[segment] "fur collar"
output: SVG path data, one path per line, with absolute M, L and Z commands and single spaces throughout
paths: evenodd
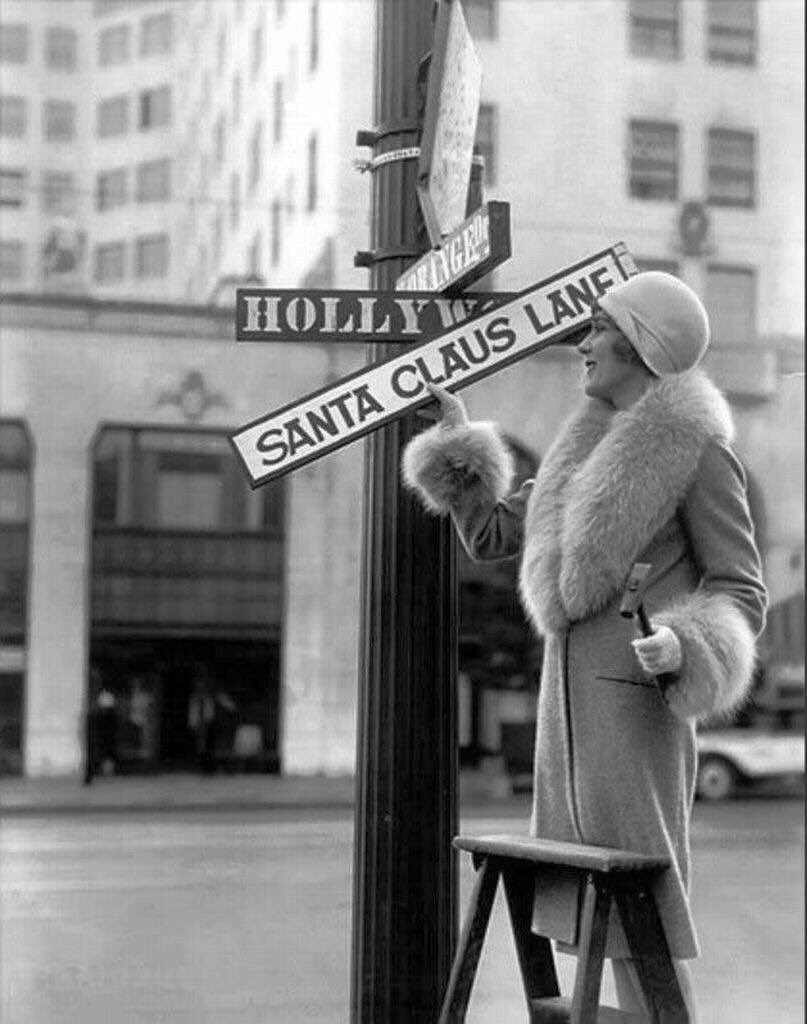
M 591 615 L 608 605 L 624 586 L 632 564 L 680 504 L 695 475 L 701 457 L 709 440 L 728 442 L 733 438 L 733 423 L 727 403 L 719 391 L 700 370 L 657 381 L 630 409 L 617 412 L 599 400 L 587 400 L 569 419 L 542 462 L 527 510 L 524 553 L 519 584 L 524 605 L 541 633 L 558 632 L 571 622 Z

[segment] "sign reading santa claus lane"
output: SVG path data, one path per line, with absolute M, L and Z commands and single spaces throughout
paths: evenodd
M 458 390 L 563 339 L 586 323 L 595 300 L 636 272 L 635 264 L 623 243 L 618 243 L 528 288 L 506 304 L 463 323 L 441 335 L 378 364 L 372 365 L 245 425 L 229 437 L 244 465 L 254 488 L 336 450 L 431 400 L 426 385 L 432 383 Z

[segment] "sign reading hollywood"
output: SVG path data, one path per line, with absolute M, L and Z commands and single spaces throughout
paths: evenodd
M 254 288 L 236 290 L 236 339 L 243 342 L 282 342 L 315 341 L 366 343 L 372 341 L 417 343 L 443 333 L 465 320 L 497 307 L 514 298 L 517 293 L 470 293 L 453 297 L 445 297 L 428 290 L 412 292 L 402 295 L 391 292 L 348 290 L 344 291 Z
M 362 370 L 246 425 L 231 435 L 230 440 L 243 463 L 254 487 L 319 458 L 371 432 L 430 400 L 427 384 L 440 384 L 453 392 L 566 338 L 586 323 L 594 301 L 637 271 L 634 263 L 622 242 L 535 284 L 500 307 L 467 321 L 442 335 Z
M 396 281 L 396 291 L 433 291 L 451 293 L 468 286 L 511 256 L 509 203 L 492 201 L 482 205 L 467 218 L 437 246 L 408 268 Z
M 418 172 L 418 197 L 432 245 L 440 244 L 442 236 L 454 230 L 465 217 L 467 199 L 481 90 L 482 71 L 459 0 L 440 0 L 436 18 L 434 43 L 429 72 Z

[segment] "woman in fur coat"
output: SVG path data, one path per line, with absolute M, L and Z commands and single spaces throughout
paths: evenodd
M 521 555 L 520 592 L 526 612 L 545 643 L 537 717 L 531 833 L 549 839 L 614 847 L 670 857 L 672 868 L 662 876 L 657 897 L 668 942 L 690 1007 L 691 990 L 683 961 L 698 956 L 698 942 L 689 906 L 689 826 L 697 764 L 695 725 L 699 720 L 728 712 L 743 700 L 752 679 L 756 638 L 763 626 L 767 600 L 747 502 L 744 473 L 731 447 L 733 426 L 727 402 L 697 366 L 709 342 L 708 318 L 698 297 L 672 275 L 646 271 L 603 295 L 593 313 L 591 331 L 577 347 L 584 363 L 584 401 L 563 426 L 533 480 L 511 494 L 512 459 L 494 424 L 468 421 L 461 399 L 441 389 L 432 389 L 442 408 L 442 421 L 416 437 L 404 451 L 403 478 L 433 513 L 451 514 L 466 550 L 477 560 Z M 612 914 L 606 953 L 612 959 L 621 1007 L 641 1010 L 642 996 L 620 924 Z M 653 565 L 644 602 L 655 633 L 645 639 L 618 613 L 627 578 L 636 560 Z M 664 693 L 654 676 L 675 677 Z

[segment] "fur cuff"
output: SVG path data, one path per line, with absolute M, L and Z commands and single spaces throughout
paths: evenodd
M 675 715 L 683 720 L 694 719 L 700 720 L 731 711 L 742 702 L 751 684 L 755 661 L 755 638 L 749 622 L 734 602 L 727 595 L 696 592 L 651 616 L 654 626 L 667 625 L 675 632 L 681 643 L 683 659 L 677 682 L 668 687 L 665 695 L 668 705 Z
M 448 513 L 460 500 L 468 497 L 470 492 L 480 498 L 488 498 L 493 504 L 507 495 L 513 472 L 513 459 L 509 449 L 492 423 L 474 422 L 450 427 L 440 424 L 428 429 L 410 441 L 403 453 L 402 470 L 405 485 L 417 493 L 428 510 L 438 514 Z

